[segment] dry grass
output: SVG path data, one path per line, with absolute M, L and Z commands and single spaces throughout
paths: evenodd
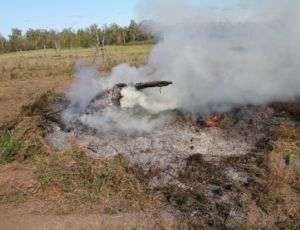
M 107 161 L 93 160 L 89 157 L 77 147 L 73 147 L 69 152 L 56 152 L 49 155 L 36 155 L 32 161 L 37 168 L 37 178 L 41 185 L 42 191 L 40 195 L 45 198 L 49 198 L 49 193 L 53 195 L 53 191 L 56 193 L 55 200 L 58 201 L 60 207 L 64 207 L 64 212 L 76 211 L 80 210 L 93 209 L 107 213 L 129 212 L 139 210 L 146 210 L 153 209 L 158 206 L 159 202 L 155 201 L 152 196 L 145 194 L 145 187 L 138 180 L 134 174 L 128 172 L 126 160 L 120 156 L 112 160 Z
M 16 116 L 20 111 L 21 106 L 32 102 L 38 97 L 46 91 L 51 90 L 58 92 L 65 91 L 74 77 L 74 66 L 77 61 L 85 62 L 90 64 L 94 62 L 95 53 L 95 49 L 76 49 L 72 50 L 62 50 L 61 55 L 56 55 L 55 50 L 47 50 L 19 52 L 0 55 L 0 125 Z M 103 54 L 99 52 L 95 60 L 94 65 L 98 66 L 100 72 L 108 73 L 113 66 L 125 62 L 137 66 L 143 64 L 152 45 L 141 45 L 139 46 L 107 46 Z
M 300 226 L 300 194 L 298 189 L 300 185 L 299 175 L 300 171 L 299 164 L 300 148 L 299 144 L 300 136 L 300 129 L 296 127 L 292 127 L 284 125 L 276 130 L 269 144 L 271 146 L 261 150 L 252 154 L 244 159 L 239 159 L 239 167 L 245 169 L 250 177 L 250 183 L 244 196 L 243 201 L 246 205 L 246 212 L 248 212 L 249 222 L 245 224 L 250 228 L 261 228 L 270 226 L 274 229 L 298 229 Z

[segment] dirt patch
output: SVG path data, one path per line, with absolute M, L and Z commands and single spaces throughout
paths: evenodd
M 68 215 L 64 216 L 50 215 L 29 215 L 31 214 L 20 215 L 16 218 L 13 213 L 0 214 L 0 228 L 3 229 L 15 230 L 22 229 L 27 230 L 50 229 L 56 230 L 67 229 L 73 230 L 78 229 L 122 229 L 126 230 L 139 229 L 158 229 L 172 229 L 173 219 L 169 214 L 165 213 L 132 213 L 113 215 Z
M 37 180 L 35 178 L 35 170 L 31 167 L 26 166 L 21 164 L 17 162 L 12 163 L 4 166 L 0 168 L 0 189 L 2 193 L 11 194 L 25 193 L 27 194 L 36 193 L 39 188 L 39 184 Z

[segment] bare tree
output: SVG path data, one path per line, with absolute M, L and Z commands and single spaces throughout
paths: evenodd
M 94 54 L 93 65 L 95 63 L 99 49 L 100 45 L 100 40 L 97 28 L 95 31 L 96 37 L 96 49 Z
M 126 31 L 123 30 L 122 33 L 123 41 L 123 45 L 127 44 L 126 43 Z
M 105 48 L 104 50 L 105 42 L 105 35 L 104 31 L 101 31 L 101 32 L 97 29 L 95 30 L 96 40 L 96 49 L 94 54 L 93 65 L 96 61 L 96 60 L 99 50 L 101 51 L 102 63 L 102 67 L 104 67 L 106 62 L 105 53 Z M 100 39 L 100 35 L 101 33 L 101 37 Z
M 56 55 L 60 55 L 61 51 L 60 43 L 59 39 L 56 39 L 55 41 L 55 45 Z

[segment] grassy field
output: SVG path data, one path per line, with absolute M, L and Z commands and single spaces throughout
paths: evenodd
M 137 46 L 107 46 L 102 53 L 100 49 L 96 55 L 95 48 L 87 49 L 62 50 L 58 56 L 54 50 L 44 50 L 19 52 L 0 55 L 0 124 L 7 121 L 18 114 L 22 105 L 28 104 L 44 92 L 48 90 L 60 91 L 64 90 L 68 87 L 74 76 L 74 65 L 78 61 L 96 65 L 100 72 L 108 73 L 115 65 L 126 62 L 137 66 L 143 64 L 151 48 L 151 45 L 139 45 Z

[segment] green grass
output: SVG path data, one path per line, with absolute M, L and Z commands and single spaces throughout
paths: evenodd
M 285 154 L 286 156 L 286 164 L 290 166 L 294 163 L 293 162 L 299 158 L 299 153 L 295 153 L 297 152 L 292 150 L 287 150 Z
M 15 194 L 9 194 L 0 192 L 0 204 L 18 204 L 24 202 L 27 196 L 25 193 Z
M 21 147 L 21 143 L 17 140 L 13 139 L 10 134 L 5 134 L 7 135 L 2 135 L 0 138 L 0 164 L 3 164 L 8 162 L 11 161 Z
M 261 210 L 267 214 L 270 214 L 272 210 L 269 203 L 270 201 L 267 199 L 259 198 L 256 203 L 261 209 Z

